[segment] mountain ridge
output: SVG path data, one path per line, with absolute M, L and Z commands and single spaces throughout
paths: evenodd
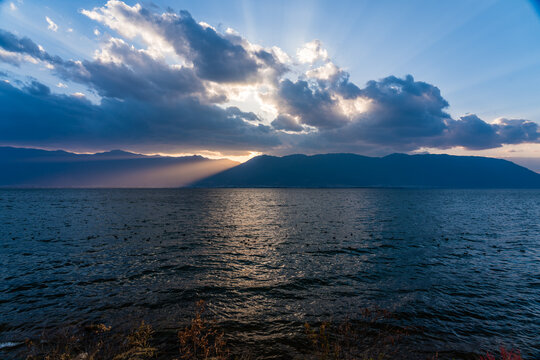
M 446 188 L 540 188 L 540 175 L 528 169 L 507 160 L 475 156 L 458 156 L 443 154 L 421 154 L 411 155 L 396 153 L 381 157 L 373 157 L 344 153 L 310 155 L 296 154 L 281 157 L 261 155 L 233 168 L 194 183 L 192 187 L 370 187 Z
M 198 155 L 181 157 L 151 156 L 119 150 L 114 150 L 92 154 L 78 154 L 60 150 L 45 150 L 28 148 L 0 147 L 0 187 L 31 188 L 43 188 L 72 187 L 77 188 L 110 187 L 116 188 L 135 187 L 176 187 L 185 186 L 199 179 L 234 166 L 239 163 L 226 159 L 211 160 Z
M 444 154 L 420 154 L 412 155 L 395 153 L 380 157 L 372 157 L 348 153 L 335 153 L 311 155 L 295 154 L 283 156 L 261 155 L 241 164 L 227 159 L 211 160 L 198 155 L 179 157 L 139 154 L 121 150 L 114 150 L 92 154 L 78 154 L 60 150 L 53 151 L 28 148 L 0 147 L 0 187 L 176 187 L 214 188 L 219 187 L 296 187 L 319 188 L 375 187 L 418 188 L 540 188 L 540 174 L 507 160 L 475 156 L 456 156 Z

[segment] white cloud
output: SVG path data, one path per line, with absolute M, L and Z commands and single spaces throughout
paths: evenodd
M 297 50 L 297 57 L 300 63 L 309 63 L 311 64 L 319 60 L 323 60 L 323 61 L 328 59 L 328 53 L 326 49 L 322 47 L 322 43 L 318 40 L 314 40 L 307 43 Z
M 232 28 L 228 27 L 225 32 L 226 34 L 231 35 L 240 36 L 240 33 Z
M 55 32 L 58 30 L 58 25 L 51 20 L 48 16 L 46 16 L 46 20 L 48 24 L 48 29 Z
M 215 31 L 216 31 L 218 30 L 209 24 L 203 21 L 200 21 L 199 24 L 200 25 L 204 28 L 209 28 Z M 229 27 L 226 32 L 228 33 Z M 234 31 L 233 29 L 230 30 Z
M 15 66 L 19 66 L 21 63 L 25 62 L 29 62 L 34 64 L 38 64 L 38 60 L 31 56 L 30 55 L 13 52 L 4 50 L 5 49 L 0 48 L 0 61 L 2 61 L 10 64 Z
M 76 92 L 72 94 L 72 96 L 80 98 L 84 98 L 85 96 L 85 94 L 80 92 Z
M 99 36 L 100 35 L 100 31 L 98 29 L 94 29 L 94 32 L 93 32 L 95 36 Z
M 287 64 L 291 62 L 291 58 L 290 57 L 287 53 L 277 46 L 273 46 L 272 49 L 273 54 L 274 54 L 280 63 L 285 64 Z
M 132 39 L 137 36 L 141 37 L 145 43 L 149 45 L 152 54 L 174 54 L 174 50 L 172 46 L 162 34 L 155 28 L 153 23 L 146 18 L 141 13 L 142 8 L 140 4 L 135 4 L 134 6 L 130 6 L 119 0 L 110 0 L 102 7 L 97 7 L 91 10 L 82 9 L 81 13 L 91 19 L 105 25 L 111 29 L 116 31 L 122 36 L 128 39 Z M 163 14 L 161 18 L 166 18 L 169 14 Z
M 312 78 L 324 80 L 328 80 L 332 78 L 339 73 L 339 69 L 334 63 L 330 62 L 329 62 L 324 65 L 320 67 L 310 70 L 306 71 L 306 76 Z
M 59 82 L 56 86 L 59 88 L 66 88 L 69 87 L 65 84 L 61 82 Z
M 10 4 L 10 10 L 13 11 L 17 10 L 17 6 L 12 2 Z
M 73 29 L 72 28 L 68 28 L 67 31 L 67 32 L 72 33 L 73 31 Z
M 202 21 L 197 23 L 188 12 L 175 13 L 171 12 L 149 14 L 138 4 L 131 6 L 117 0 L 109 0 L 104 6 L 94 8 L 90 10 L 81 10 L 82 14 L 117 32 L 122 38 L 128 41 L 136 37 L 140 39 L 146 48 L 141 49 L 156 60 L 165 60 L 169 65 L 180 64 L 187 68 L 193 68 L 197 74 L 206 80 L 221 82 L 228 82 L 263 83 L 270 82 L 275 83 L 276 79 L 285 69 L 281 60 L 289 57 L 278 48 L 272 49 L 266 49 L 258 45 L 251 44 L 232 30 L 227 31 L 223 34 L 209 24 Z M 221 51 L 213 52 L 211 48 L 224 46 L 228 47 L 229 52 Z M 194 45 L 202 43 L 213 43 L 206 46 Z

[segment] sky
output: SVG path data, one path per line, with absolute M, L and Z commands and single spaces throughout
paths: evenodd
M 273 154 L 349 152 L 377 157 L 396 152 L 415 153 L 428 152 L 524 159 L 529 164 L 540 163 L 540 5 L 535 0 L 490 1 L 322 1 L 142 1 L 4 0 L 0 2 L 0 145 L 92 152 L 120 149 L 149 154 L 197 154 L 243 160 L 260 153 Z

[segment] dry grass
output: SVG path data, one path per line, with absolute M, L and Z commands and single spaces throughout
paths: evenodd
M 90 325 L 79 329 L 72 327 L 65 328 L 60 331 L 48 334 L 44 333 L 39 341 L 26 340 L 28 352 L 26 360 L 144 360 L 153 358 L 157 350 L 149 345 L 153 334 L 151 326 L 142 322 L 140 326 L 126 336 L 119 334 L 111 334 L 111 327 L 101 324 Z
M 498 360 L 496 359 L 505 360 L 523 360 L 519 351 L 517 350 L 507 350 L 503 347 L 501 347 L 500 350 L 500 357 L 496 357 L 496 356 L 489 353 L 488 353 L 484 356 L 480 356 L 480 360 Z
M 153 333 L 152 327 L 143 321 L 138 329 L 132 332 L 127 338 L 127 348 L 122 352 L 114 357 L 113 360 L 143 360 L 153 358 L 158 349 L 151 347 L 150 343 Z
M 399 341 L 408 334 L 408 330 L 389 325 L 385 321 L 393 318 L 392 313 L 381 309 L 365 309 L 361 312 L 362 318 L 354 322 L 346 321 L 336 325 L 325 321 L 318 326 L 313 326 L 307 323 L 303 326 L 311 346 L 310 352 L 321 360 L 374 360 L 391 359 L 398 350 Z
M 200 300 L 197 304 L 197 309 L 194 317 L 191 321 L 191 324 L 184 329 L 178 332 L 178 337 L 180 345 L 180 353 L 182 359 L 201 359 L 205 360 L 210 359 L 221 360 L 225 360 L 229 358 L 230 352 L 226 345 L 224 338 L 224 333 L 218 329 L 214 321 L 209 320 L 204 316 L 206 308 L 204 301 Z
M 126 334 L 110 330 L 112 328 L 101 323 L 80 328 L 68 327 L 53 333 L 44 333 L 38 341 L 27 340 L 26 360 L 147 360 L 151 359 L 192 360 L 235 360 L 257 358 L 246 353 L 233 354 L 225 339 L 225 334 L 217 325 L 216 321 L 207 316 L 205 302 L 198 301 L 194 315 L 189 324 L 177 333 L 178 355 L 166 355 L 154 346 L 154 332 L 151 326 L 143 321 L 137 328 Z M 379 309 L 363 309 L 360 319 L 335 324 L 328 322 L 312 325 L 305 323 L 304 328 L 306 338 L 305 347 L 302 351 L 304 358 L 326 360 L 378 360 L 404 358 L 403 350 L 400 346 L 400 341 L 409 335 L 409 330 L 390 325 L 393 316 L 390 312 Z M 478 360 L 523 360 L 518 351 L 508 351 L 501 347 L 499 357 L 488 353 L 484 356 L 480 356 Z M 432 359 L 439 359 L 436 354 Z

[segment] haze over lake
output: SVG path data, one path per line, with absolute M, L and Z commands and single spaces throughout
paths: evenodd
M 404 345 L 420 358 L 437 350 L 442 358 L 462 358 L 504 345 L 519 348 L 526 359 L 539 358 L 540 250 L 540 190 L 416 190 L 394 189 L 266 189 L 58 190 L 0 190 L 0 343 L 17 343 L 46 329 L 87 321 L 127 326 L 144 318 L 165 336 L 171 335 L 190 318 L 195 301 L 203 298 L 235 346 L 250 346 L 259 358 L 291 358 L 303 351 L 303 322 L 354 320 L 365 307 L 386 309 L 395 315 L 394 325 L 413 329 Z M 18 349 L 0 349 L 0 358 L 12 358 Z

